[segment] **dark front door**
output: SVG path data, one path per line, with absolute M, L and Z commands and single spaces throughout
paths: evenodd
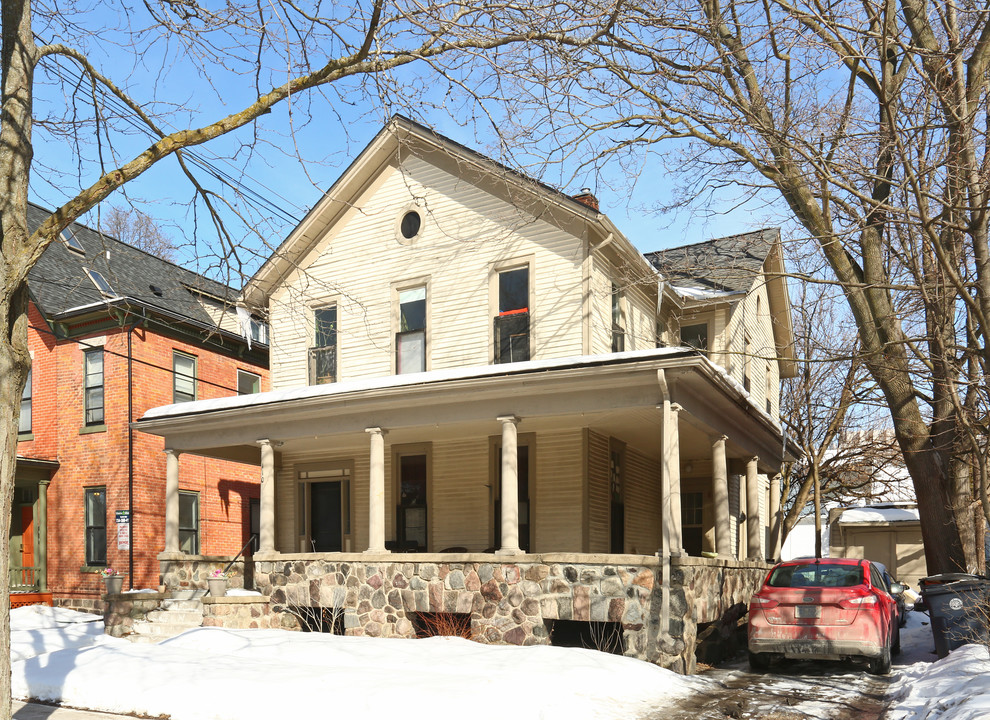
M 321 482 L 311 484 L 311 538 L 314 552 L 342 552 L 341 493 L 341 482 Z

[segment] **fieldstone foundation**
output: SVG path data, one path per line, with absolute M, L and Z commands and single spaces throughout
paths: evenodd
M 685 557 L 671 559 L 667 623 L 663 623 L 664 575 L 662 560 L 654 556 L 566 554 L 522 555 L 502 558 L 489 554 L 316 554 L 284 555 L 275 553 L 236 564 L 232 588 L 251 582 L 263 596 L 203 597 L 205 627 L 301 629 L 300 617 L 317 607 L 342 618 L 346 635 L 378 637 L 415 637 L 415 613 L 458 613 L 469 617 L 472 638 L 485 643 L 525 645 L 551 644 L 549 628 L 554 620 L 616 623 L 622 628 L 623 653 L 684 673 L 694 672 L 699 644 L 731 649 L 733 636 L 744 618 L 749 597 L 759 587 L 768 566 L 760 562 Z M 228 558 L 164 554 L 160 557 L 167 594 L 106 596 L 107 633 L 120 637 L 172 592 L 205 589 L 209 572 L 227 566 Z

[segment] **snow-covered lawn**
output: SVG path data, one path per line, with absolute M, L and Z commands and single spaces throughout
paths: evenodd
M 640 661 L 586 650 L 549 647 L 487 646 L 461 639 L 389 640 L 267 630 L 196 629 L 158 645 L 138 645 L 105 636 L 101 617 L 37 606 L 12 610 L 13 696 L 20 699 L 39 699 L 92 710 L 170 717 L 174 720 L 270 720 L 273 715 L 362 717 L 389 713 L 412 719 L 459 715 L 480 719 L 512 717 L 523 719 L 634 718 L 675 706 L 680 698 L 713 689 L 715 679 L 681 676 Z M 986 647 L 964 646 L 942 661 L 930 663 L 932 643 L 926 616 L 913 612 L 901 638 L 905 651 L 895 672 L 888 720 L 973 720 L 990 717 L 990 660 Z
M 103 623 L 65 623 L 66 612 L 37 607 L 12 610 L 12 624 L 25 639 L 16 643 L 12 694 L 19 699 L 34 698 L 87 709 L 155 716 L 166 715 L 175 720 L 217 719 L 268 720 L 279 715 L 361 717 L 393 713 L 404 718 L 430 718 L 460 714 L 474 718 L 504 718 L 507 713 L 519 718 L 633 718 L 698 688 L 702 680 L 684 677 L 640 661 L 587 650 L 550 647 L 488 646 L 457 638 L 390 640 L 268 630 L 196 629 L 157 645 L 139 645 L 101 635 Z

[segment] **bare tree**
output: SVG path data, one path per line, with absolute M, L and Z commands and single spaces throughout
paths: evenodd
M 230 196 L 210 183 L 223 175 L 198 157 L 192 148 L 229 136 L 225 151 L 236 161 L 251 157 L 261 146 L 295 148 L 292 136 L 313 121 L 330 144 L 346 139 L 347 123 L 341 110 L 364 106 L 381 119 L 398 109 L 421 110 L 447 102 L 444 91 L 457 87 L 483 102 L 487 83 L 497 83 L 501 63 L 525 44 L 541 40 L 587 42 L 610 23 L 606 17 L 541 0 L 524 6 L 499 2 L 483 4 L 446 0 L 425 5 L 405 0 L 323 4 L 311 11 L 294 3 L 262 4 L 232 1 L 211 8 L 188 0 L 154 0 L 136 5 L 90 8 L 28 0 L 4 0 L 2 7 L 0 154 L 0 381 L 0 544 L 7 541 L 15 472 L 19 400 L 31 361 L 27 346 L 28 272 L 62 229 L 163 160 L 171 159 L 190 190 L 195 229 L 210 227 L 215 237 L 209 247 L 216 265 L 230 267 L 229 277 L 240 277 L 252 261 L 249 249 L 227 223 L 233 218 L 253 227 Z M 0 718 L 10 718 L 8 552 L 0 546 Z M 27 225 L 28 194 L 35 184 L 64 194 L 56 209 L 36 229 Z M 269 112 L 286 107 L 288 133 L 273 140 L 264 123 Z M 35 134 L 68 150 L 72 162 L 43 156 Z M 486 107 L 481 101 L 476 112 L 483 121 Z
M 547 46 L 557 56 L 536 79 L 541 91 L 529 97 L 535 107 L 550 108 L 542 127 L 551 128 L 562 157 L 587 144 L 598 153 L 587 164 L 595 168 L 612 156 L 648 169 L 661 154 L 664 168 L 678 169 L 682 202 L 719 187 L 734 186 L 743 194 L 784 205 L 805 236 L 816 244 L 846 301 L 857 328 L 862 362 L 883 396 L 919 501 L 928 570 L 934 572 L 978 567 L 973 498 L 978 496 L 987 517 L 987 365 L 990 360 L 990 255 L 988 248 L 988 177 L 987 108 L 990 83 L 990 15 L 985 4 L 974 0 L 840 0 L 826 4 L 801 0 L 650 0 L 625 6 L 599 41 L 582 47 Z M 532 87 L 532 66 L 517 72 L 520 91 Z M 562 91 L 558 98 L 541 92 L 548 83 Z
M 149 215 L 136 208 L 128 208 L 112 206 L 100 214 L 100 231 L 125 243 L 168 261 L 175 262 L 177 255 L 175 243 L 172 239 L 162 232 L 155 220 Z
M 811 506 L 816 524 L 816 555 L 821 556 L 821 508 L 824 503 L 870 500 L 891 490 L 890 485 L 899 479 L 903 462 L 889 422 L 884 422 L 883 400 L 860 358 L 856 328 L 841 297 L 836 297 L 834 284 L 819 281 L 801 283 L 792 288 L 796 351 L 799 358 L 799 374 L 783 384 L 781 402 L 781 420 L 789 437 L 802 449 L 802 458 L 784 468 L 782 490 L 786 511 L 783 530 L 784 538 Z M 800 268 L 809 263 L 791 246 L 791 267 Z M 809 278 L 815 274 L 810 266 L 803 275 Z

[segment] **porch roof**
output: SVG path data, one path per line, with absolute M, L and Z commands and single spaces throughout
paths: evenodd
M 682 404 L 694 420 L 720 433 L 730 427 L 734 445 L 766 460 L 767 465 L 780 464 L 783 441 L 779 427 L 724 370 L 693 349 L 673 347 L 628 352 L 441 370 L 407 375 L 389 376 L 163 406 L 149 410 L 133 427 L 165 438 L 166 446 L 175 450 L 256 463 L 260 462 L 257 441 L 266 438 L 298 449 L 332 435 L 344 444 L 364 442 L 366 427 L 378 426 L 390 430 L 395 441 L 410 441 L 401 434 L 433 429 L 465 434 L 489 432 L 497 416 L 517 415 L 535 430 L 575 419 L 609 418 L 611 422 L 622 422 L 629 433 L 640 433 L 647 443 L 656 431 L 644 425 L 642 411 L 652 415 L 664 400 L 657 373 L 664 371 L 673 401 Z M 787 447 L 782 454 L 792 457 L 794 448 Z

